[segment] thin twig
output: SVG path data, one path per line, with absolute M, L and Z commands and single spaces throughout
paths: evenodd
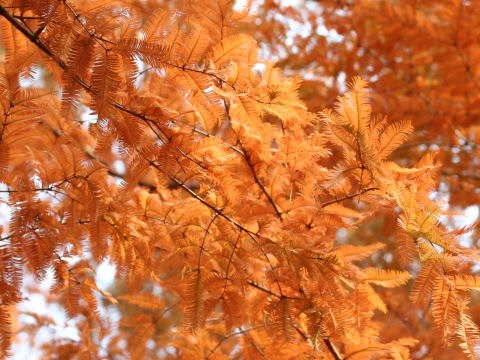
M 274 293 L 271 291 L 257 284 L 256 282 L 252 281 L 248 281 L 248 285 L 249 285 L 262 291 L 268 294 L 277 298 L 282 298 L 282 296 Z
M 372 191 L 379 190 L 379 188 L 377 187 L 368 187 L 370 188 L 366 188 L 359 192 L 354 194 L 347 195 L 341 198 L 337 198 L 323 203 L 320 205 L 320 208 L 323 208 L 332 204 L 337 203 L 338 203 L 345 200 L 352 199 L 361 195 L 362 195 L 367 192 Z
M 235 220 L 230 217 L 205 200 L 199 195 L 188 187 L 184 183 L 173 177 L 169 178 L 176 184 L 189 193 L 192 197 L 196 199 L 206 206 L 231 223 L 241 230 L 242 230 L 249 234 L 258 235 L 257 233 L 253 231 L 246 228 Z M 151 165 L 158 169 L 158 165 L 151 161 Z
M 224 341 L 232 337 L 239 335 L 243 335 L 251 331 L 264 327 L 264 325 L 259 325 L 250 328 L 233 332 L 222 337 L 222 339 L 216 344 L 214 348 L 211 349 L 209 353 L 205 356 L 205 359 L 209 359 L 209 358 L 218 348 Z
M 329 338 L 323 338 L 323 340 L 328 349 L 336 360 L 342 360 L 342 357 L 339 352 L 336 348 L 334 344 L 331 342 Z
M 256 183 L 262 191 L 267 198 L 269 202 L 272 206 L 277 216 L 281 221 L 282 219 L 282 213 L 279 209 L 278 206 L 270 195 L 267 191 L 261 180 L 259 178 L 249 155 L 243 145 L 241 145 L 244 154 L 243 156 L 252 173 L 253 176 Z

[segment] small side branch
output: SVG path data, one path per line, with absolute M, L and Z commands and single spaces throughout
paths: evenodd
M 274 293 L 271 291 L 257 284 L 256 282 L 252 281 L 248 281 L 248 285 L 249 285 L 268 294 L 277 298 L 282 298 L 282 296 Z
M 50 49 L 45 46 L 39 39 L 38 36 L 28 30 L 21 25 L 18 20 L 7 11 L 6 8 L 0 5 L 0 16 L 2 16 L 14 26 L 18 30 L 26 37 L 38 47 L 46 54 L 56 61 L 62 69 L 66 69 L 65 63 L 59 59 L 52 53 Z
M 362 190 L 357 193 L 348 195 L 341 198 L 337 198 L 323 203 L 320 205 L 320 208 L 323 208 L 327 206 L 331 205 L 335 203 L 338 203 L 345 200 L 352 199 L 361 195 L 362 195 L 367 192 L 372 191 L 379 190 L 379 188 L 377 187 L 370 187 Z
M 187 192 L 194 198 L 199 201 L 206 206 L 235 226 L 239 229 L 242 230 L 251 235 L 259 235 L 254 232 L 246 228 L 242 225 L 222 212 L 222 211 L 211 204 L 205 200 L 199 195 L 183 183 L 177 179 L 171 176 L 171 180 L 177 185 L 183 189 Z M 158 166 L 153 162 L 151 162 L 151 165 L 158 169 Z
M 259 179 L 258 175 L 255 170 L 253 163 L 251 161 L 250 157 L 244 147 L 242 145 L 243 155 L 243 156 L 252 173 L 254 179 L 256 184 L 257 184 L 264 194 L 273 208 L 277 216 L 281 221 L 282 219 L 282 214 L 278 207 L 278 206 L 270 195 L 267 191 L 261 180 Z
M 209 359 L 211 355 L 215 353 L 218 348 L 220 347 L 223 342 L 232 337 L 240 335 L 244 335 L 251 331 L 264 327 L 264 325 L 260 325 L 249 328 L 237 331 L 234 332 L 223 336 L 221 340 L 215 345 L 205 357 L 205 359 Z
M 342 360 L 342 358 L 338 350 L 336 349 L 335 345 L 331 342 L 329 338 L 323 338 L 323 340 L 326 346 L 330 352 L 333 356 L 335 360 Z

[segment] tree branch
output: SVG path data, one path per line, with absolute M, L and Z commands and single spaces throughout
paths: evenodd
M 282 213 L 273 199 L 267 191 L 262 182 L 259 178 L 251 161 L 250 156 L 242 145 L 241 147 L 243 151 L 243 156 L 252 173 L 253 176 L 256 183 L 262 191 L 267 198 L 269 202 L 272 206 L 277 216 L 281 221 L 282 219 Z
M 342 357 L 336 348 L 329 338 L 323 338 L 323 340 L 326 346 L 333 356 L 335 360 L 342 360 Z
M 320 208 L 323 208 L 332 204 L 341 202 L 342 201 L 355 198 L 356 197 L 362 195 L 367 192 L 376 190 L 380 190 L 379 189 L 378 187 L 368 187 L 370 188 L 366 188 L 357 193 L 348 195 L 341 198 L 337 198 L 323 203 L 320 205 Z
M 211 349 L 209 353 L 205 355 L 205 359 L 209 359 L 210 357 L 218 348 L 224 341 L 230 338 L 238 335 L 242 335 L 246 334 L 251 331 L 264 327 L 264 325 L 259 325 L 247 329 L 236 331 L 232 333 L 223 336 L 223 338 L 217 343 L 215 347 Z
M 277 298 L 281 298 L 283 296 L 274 293 L 271 291 L 265 288 L 264 288 L 256 283 L 257 282 L 252 281 L 248 281 L 248 285 L 249 285 L 262 291 L 269 294 L 269 295 L 273 296 Z

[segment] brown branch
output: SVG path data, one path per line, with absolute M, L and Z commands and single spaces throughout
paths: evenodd
M 330 340 L 328 337 L 324 337 L 326 338 L 323 338 L 323 341 L 334 358 L 336 360 L 342 360 L 342 357 L 337 349 L 334 344 Z M 304 334 L 302 330 L 301 330 L 296 326 L 294 326 L 294 327 L 303 339 L 303 340 L 307 340 L 308 339 L 307 335 Z
M 209 76 L 215 79 L 220 83 L 224 83 L 230 87 L 234 90 L 236 90 L 236 86 L 232 84 L 226 80 L 223 79 L 217 75 L 216 74 L 207 72 L 203 70 L 191 68 L 181 65 L 174 64 L 167 61 L 162 61 L 163 64 L 169 66 L 180 69 L 180 70 L 193 72 Z
M 342 360 L 342 357 L 338 351 L 335 346 L 330 340 L 329 338 L 323 338 L 323 340 L 326 346 L 333 356 L 335 360 Z
M 32 33 L 23 27 L 1 4 L 0 7 L 0 16 L 2 16 L 14 26 L 18 30 L 33 43 L 38 47 L 46 54 L 56 61 L 62 69 L 66 69 L 66 65 L 63 61 L 59 59 L 51 52 L 49 48 L 44 45 L 35 34 Z
M 241 147 L 243 151 L 243 156 L 252 173 L 253 176 L 256 183 L 262 191 L 267 198 L 267 199 L 272 206 L 277 216 L 281 221 L 282 219 L 282 213 L 273 199 L 267 191 L 261 180 L 259 178 L 252 162 L 251 161 L 250 156 L 245 149 L 242 144 Z
M 230 217 L 222 212 L 222 210 L 217 208 L 204 199 L 202 197 L 192 190 L 182 182 L 178 180 L 178 179 L 174 177 L 170 177 L 171 181 L 172 181 L 183 189 L 188 193 L 194 198 L 215 212 L 221 217 L 228 221 L 241 230 L 242 230 L 249 234 L 258 235 L 258 234 L 246 228 L 235 220 Z M 149 163 L 157 169 L 161 171 L 158 166 L 152 161 Z
M 224 341 L 232 337 L 239 335 L 244 335 L 251 331 L 264 327 L 264 325 L 259 325 L 246 329 L 237 331 L 223 336 L 221 340 L 215 345 L 205 357 L 206 360 L 210 358 L 210 357 L 218 348 Z
M 39 20 L 43 19 L 41 17 L 25 16 L 17 15 L 13 15 L 14 18 L 21 20 Z
M 334 358 L 336 360 L 344 360 L 335 346 L 328 337 L 324 337 L 323 340 L 326 346 Z M 307 335 L 296 326 L 294 326 L 295 329 L 304 340 L 308 339 Z
M 225 281 L 223 289 L 222 294 L 219 298 L 223 298 L 224 295 L 227 287 L 229 273 L 230 267 L 233 261 L 233 256 L 235 252 L 235 251 L 238 247 L 237 245 L 241 237 L 241 233 L 240 231 L 235 242 L 233 246 L 232 251 L 229 256 L 229 257 L 225 273 Z
M 301 330 L 295 325 L 292 327 L 294 327 L 298 334 L 302 337 L 304 341 L 307 341 L 308 340 L 308 336 Z
M 70 11 L 73 15 L 75 19 L 88 34 L 91 38 L 95 39 L 95 40 L 104 50 L 109 51 L 100 41 L 100 40 L 94 33 L 90 32 L 82 21 L 80 21 L 80 15 L 76 13 L 76 11 L 72 8 L 70 4 L 68 4 L 66 0 L 62 0 L 65 5 Z M 113 42 L 104 40 L 105 39 L 100 39 L 102 40 L 110 43 L 114 43 Z
M 202 135 L 206 137 L 217 137 L 207 132 L 202 130 L 195 127 L 191 127 L 192 131 Z M 233 145 L 229 144 L 226 144 L 227 146 L 236 152 L 242 155 L 243 156 L 245 155 L 243 151 L 237 147 Z
M 341 202 L 342 201 L 355 198 L 356 197 L 362 195 L 367 192 L 376 190 L 380 190 L 379 189 L 378 187 L 368 187 L 370 188 L 366 188 L 357 193 L 348 195 L 341 198 L 337 198 L 323 203 L 320 205 L 320 208 L 323 208 L 332 204 Z
M 205 235 L 204 236 L 200 247 L 200 251 L 198 259 L 198 263 L 197 265 L 198 271 L 200 271 L 201 263 L 201 259 L 204 249 L 205 243 L 209 233 L 210 228 L 214 223 L 219 214 L 215 213 L 212 217 L 211 221 L 210 222 L 205 231 Z
M 277 298 L 282 298 L 282 296 L 274 293 L 271 291 L 265 288 L 264 288 L 256 283 L 257 282 L 252 281 L 248 281 L 248 285 L 249 285 L 262 291 L 268 294 Z
M 28 39 L 33 43 L 47 55 L 53 59 L 62 69 L 68 73 L 67 65 L 60 59 L 46 46 L 42 43 L 38 37 L 38 33 L 33 33 L 23 27 L 2 5 L 0 5 L 0 16 L 2 16 L 9 22 Z M 74 78 L 84 89 L 90 93 L 94 93 L 90 86 L 82 79 L 75 75 Z

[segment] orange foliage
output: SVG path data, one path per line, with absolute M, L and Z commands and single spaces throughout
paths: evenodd
M 480 258 L 475 246 L 465 246 L 460 237 L 475 227 L 452 229 L 443 222 L 451 207 L 477 203 L 479 129 L 477 122 L 480 93 L 479 7 L 474 1 L 300 1 L 296 8 L 267 0 L 259 7 L 249 0 L 244 5 L 226 0 L 189 1 L 135 0 L 0 0 L 0 108 L 0 176 L 2 201 L 11 212 L 2 229 L 0 245 L 0 357 L 8 356 L 14 341 L 17 347 L 26 347 L 26 335 L 32 335 L 30 346 L 51 359 L 117 358 L 122 359 L 430 359 L 475 358 L 480 355 L 479 306 L 480 278 L 474 265 Z M 71 321 L 79 336 L 71 337 L 54 330 L 42 341 L 33 337 L 42 328 L 56 329 L 56 318 L 23 308 L 29 296 L 40 294 L 48 305 L 57 304 Z M 101 288 L 97 272 L 106 261 L 115 267 L 116 278 L 109 288 Z M 450 195 L 448 204 L 434 200 L 439 187 Z M 260 46 L 281 60 L 277 63 L 260 55 Z M 47 278 L 52 285 L 47 292 L 38 285 Z M 352 79 L 344 88 L 343 78 Z

